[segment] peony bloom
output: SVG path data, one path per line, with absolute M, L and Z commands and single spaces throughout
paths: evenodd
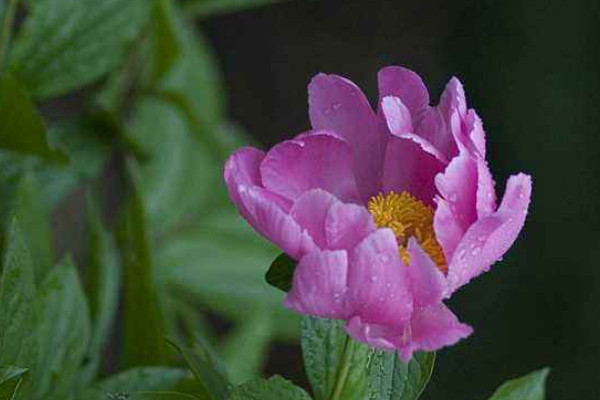
M 229 193 L 242 216 L 260 233 L 297 261 L 292 288 L 285 300 L 286 306 L 302 314 L 345 320 L 347 333 L 355 339 L 378 348 L 396 350 L 405 362 L 418 350 L 432 351 L 453 344 L 472 333 L 472 328 L 460 322 L 442 302 L 462 286 L 486 270 L 506 252 L 515 240 L 525 221 L 531 194 L 531 178 L 523 173 L 509 177 L 501 203 L 497 205 L 493 180 L 485 159 L 485 136 L 480 118 L 473 109 L 468 109 L 461 83 L 455 77 L 449 81 L 437 106 L 431 106 L 427 89 L 417 74 L 401 67 L 386 67 L 378 75 L 380 97 L 376 114 L 360 89 L 347 79 L 333 75 L 318 74 L 309 85 L 309 110 L 312 130 L 277 145 L 266 153 L 251 147 L 239 149 L 227 161 L 224 174 Z

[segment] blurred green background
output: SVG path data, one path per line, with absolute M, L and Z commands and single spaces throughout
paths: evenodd
M 553 368 L 548 383 L 548 400 L 597 398 L 600 316 L 600 274 L 595 253 L 600 244 L 598 200 L 600 168 L 600 3 L 595 0 L 462 1 L 424 0 L 271 1 L 267 0 L 23 0 L 17 11 L 0 90 L 0 248 L 9 255 L 21 238 L 31 254 L 36 279 L 28 290 L 43 305 L 41 323 L 70 323 L 62 338 L 24 318 L 25 331 L 39 329 L 48 342 L 74 346 L 68 358 L 58 344 L 41 350 L 48 365 L 35 371 L 32 382 L 44 382 L 32 398 L 64 400 L 66 393 L 83 393 L 82 400 L 107 390 L 138 390 L 108 385 L 106 377 L 129 367 L 143 365 L 179 365 L 163 341 L 165 335 L 185 340 L 198 336 L 218 351 L 234 384 L 258 374 L 280 374 L 307 387 L 297 338 L 299 319 L 281 307 L 282 294 L 267 285 L 262 276 L 278 251 L 247 228 L 227 198 L 221 175 L 225 157 L 243 144 L 269 147 L 308 128 L 306 84 L 319 71 L 350 77 L 375 101 L 377 70 L 386 65 L 403 65 L 420 73 L 436 100 L 450 76 L 457 75 L 466 87 L 468 100 L 485 122 L 490 163 L 501 195 L 508 175 L 522 170 L 534 176 L 533 204 L 523 233 L 501 263 L 453 297 L 450 306 L 476 330 L 471 338 L 438 353 L 437 366 L 423 399 L 486 399 L 501 382 L 544 366 Z M 57 300 L 44 297 L 47 286 L 65 291 Z M 185 375 L 181 370 L 169 370 L 171 385 Z M 21 235 L 13 229 L 12 215 L 20 219 Z M 0 2 L 0 15 L 6 15 L 8 2 Z M 57 262 L 72 254 L 78 273 L 69 261 Z M 19 365 L 18 360 L 1 358 L 0 363 Z M 47 384 L 61 376 L 61 386 Z

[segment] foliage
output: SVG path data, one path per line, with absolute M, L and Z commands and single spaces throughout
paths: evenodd
M 299 319 L 280 306 L 283 294 L 271 289 L 263 279 L 265 269 L 278 252 L 251 232 L 230 205 L 221 177 L 223 161 L 232 150 L 250 141 L 239 127 L 225 117 L 222 80 L 208 45 L 187 19 L 273 2 L 252 0 L 221 1 L 190 0 L 181 5 L 170 0 L 22 0 L 0 5 L 0 212 L 0 400 L 201 399 L 215 400 L 274 399 L 311 399 L 308 393 L 281 377 L 259 378 L 267 347 L 271 341 L 296 339 Z M 433 370 L 434 354 L 420 354 L 405 365 L 394 354 L 370 349 L 349 339 L 338 321 L 303 319 L 301 339 L 308 376 L 315 399 L 418 399 Z M 291 287 L 294 264 L 284 254 L 275 261 L 266 276 L 268 283 L 286 291 Z M 74 229 L 59 231 L 55 220 L 68 217 L 63 206 L 78 198 L 85 213 L 85 236 Z M 507 383 L 493 398 L 502 400 L 534 383 L 536 400 L 545 376 Z M 226 337 L 217 337 L 206 320 L 209 314 L 234 326 Z M 50 111 L 65 98 L 77 98 L 76 111 L 59 118 Z M 22 23 L 14 24 L 14 15 L 25 15 Z M 104 178 L 109 173 L 113 178 L 108 184 Z

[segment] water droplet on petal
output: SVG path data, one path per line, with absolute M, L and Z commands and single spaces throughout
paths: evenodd
M 452 202 L 456 202 L 458 199 L 458 197 L 456 193 L 452 193 L 451 195 L 450 193 L 449 200 Z
M 333 110 L 329 108 L 325 108 L 323 111 L 324 116 L 325 115 L 329 115 L 331 114 Z
M 340 109 L 342 105 L 341 103 L 337 102 L 335 103 L 333 103 L 331 107 L 332 111 L 336 111 Z
M 471 252 L 471 255 L 474 256 L 475 256 L 479 253 L 481 249 L 478 247 L 474 248 Z
M 371 283 L 372 282 L 376 282 L 377 281 L 377 277 L 376 275 L 372 275 L 370 278 Z
M 390 258 L 388 254 L 381 254 L 380 257 L 381 262 L 384 263 L 388 263 L 390 260 Z

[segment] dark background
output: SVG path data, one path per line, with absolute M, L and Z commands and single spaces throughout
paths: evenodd
M 438 352 L 438 365 L 424 399 L 484 400 L 504 380 L 544 366 L 551 367 L 548 400 L 599 398 L 600 324 L 599 206 L 600 98 L 600 1 L 561 1 L 536 0 L 470 1 L 416 0 L 404 1 L 366 0 L 326 1 L 294 1 L 210 19 L 198 26 L 208 34 L 225 72 L 230 114 L 266 147 L 308 128 L 306 86 L 311 76 L 320 71 L 344 75 L 362 87 L 371 99 L 376 99 L 376 73 L 380 67 L 396 63 L 419 71 L 430 88 L 432 99 L 437 99 L 447 80 L 456 74 L 465 85 L 469 103 L 482 116 L 487 134 L 489 159 L 501 196 L 508 175 L 522 170 L 533 175 L 534 189 L 530 217 L 518 241 L 501 263 L 457 294 L 449 303 L 462 320 L 475 327 L 475 335 L 455 347 Z M 302 382 L 299 351 L 294 348 L 283 348 L 286 358 L 271 362 L 266 368 Z

